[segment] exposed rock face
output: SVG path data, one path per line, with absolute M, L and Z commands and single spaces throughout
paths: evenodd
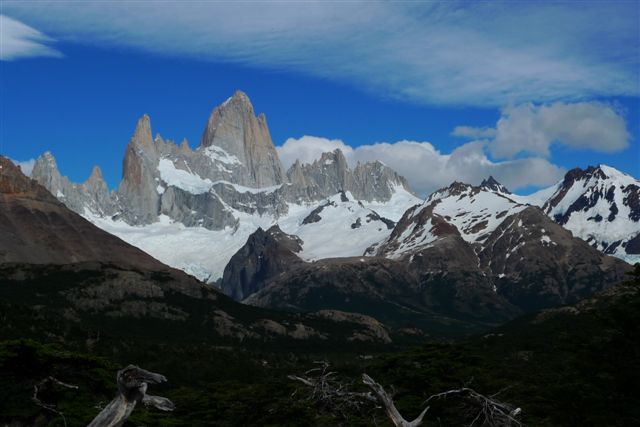
M 314 199 L 321 195 L 331 195 L 339 192 L 349 191 L 356 199 L 368 201 L 378 200 L 382 201 L 389 200 L 399 187 L 409 191 L 409 186 L 405 179 L 380 162 L 358 164 L 353 171 L 349 168 L 346 158 L 339 148 L 331 152 L 323 153 L 321 158 L 310 164 L 302 164 L 297 160 L 286 173 L 291 185 L 289 192 L 292 201 Z
M 86 209 L 94 215 L 103 216 L 108 216 L 113 214 L 115 210 L 115 205 L 113 201 L 113 197 L 110 193 L 107 185 L 102 176 L 102 172 L 98 166 L 94 166 L 90 176 L 86 182 L 82 184 L 77 184 L 71 183 L 67 177 L 61 175 L 58 169 L 56 161 L 51 152 L 46 152 L 36 160 L 32 173 L 32 178 L 36 180 L 46 187 L 50 192 L 72 209 L 77 212 L 84 214 Z
M 61 264 L 87 262 L 111 263 L 126 266 L 136 266 L 152 269 L 165 270 L 168 268 L 141 250 L 127 244 L 120 239 L 99 229 L 82 217 L 69 209 L 34 180 L 25 177 L 14 164 L 0 156 L 1 173 L 0 178 L 0 257 L 0 263 Z
M 368 254 L 377 257 L 330 259 L 309 263 L 300 263 L 266 281 L 261 290 L 245 299 L 249 303 L 263 306 L 305 310 L 332 309 L 361 312 L 398 327 L 406 327 L 400 319 L 409 319 L 425 328 L 439 329 L 448 321 L 462 329 L 507 320 L 520 313 L 570 303 L 621 282 L 630 266 L 620 260 L 604 255 L 554 222 L 537 207 L 521 204 L 509 198 L 501 184 L 489 182 L 484 188 L 457 183 L 432 194 L 423 204 L 409 209 L 397 224 L 388 238 L 368 249 Z
M 159 154 L 152 139 L 150 119 L 146 114 L 138 121 L 133 135 L 127 147 L 123 163 L 123 174 L 118 190 L 118 198 L 122 207 L 122 217 L 132 224 L 146 224 L 156 221 L 158 217 L 160 199 L 157 189 L 157 180 L 158 176 L 157 165 L 159 158 Z
M 85 215 L 87 209 L 96 216 L 113 216 L 133 225 L 144 225 L 157 222 L 161 214 L 187 226 L 200 226 L 213 230 L 236 228 L 241 214 L 260 216 L 267 215 L 277 219 L 288 212 L 290 202 L 306 204 L 322 200 L 343 190 L 351 191 L 358 199 L 388 201 L 399 187 L 408 188 L 404 179 L 379 163 L 359 165 L 352 173 L 341 152 L 329 153 L 313 165 L 294 165 L 289 178 L 284 172 L 276 150 L 272 143 L 264 114 L 256 116 L 248 96 L 239 91 L 211 113 L 198 148 L 192 151 L 186 139 L 179 145 L 158 135 L 153 139 L 150 119 L 146 114 L 139 120 L 125 153 L 122 178 L 116 193 L 110 194 L 100 172 L 95 170 L 89 181 L 80 185 L 73 184 L 59 174 L 52 155 L 48 152 L 39 159 L 34 170 L 34 177 L 74 211 Z
M 235 156 L 238 162 L 234 175 L 238 184 L 258 188 L 279 185 L 285 182 L 285 175 L 280 161 L 271 139 L 264 113 L 255 118 L 253 107 L 247 95 L 238 90 L 234 95 L 221 105 L 215 108 L 211 114 L 202 137 L 200 149 L 205 150 L 209 147 L 218 147 L 231 156 Z
M 490 286 L 476 283 L 474 279 L 480 276 L 468 277 L 468 284 L 449 280 L 445 273 L 424 278 L 404 262 L 375 257 L 327 259 L 315 262 L 298 264 L 268 281 L 265 287 L 245 300 L 248 304 L 281 309 L 310 311 L 319 310 L 337 310 L 364 314 L 395 328 L 408 328 L 417 327 L 431 334 L 457 334 L 480 330 L 487 325 L 502 323 L 521 312 L 501 296 L 492 291 Z
M 525 310 L 530 310 L 574 302 L 581 298 L 620 282 L 630 266 L 616 259 L 607 257 L 552 221 L 539 208 L 520 204 L 508 198 L 499 184 L 494 186 L 498 191 L 457 183 L 449 187 L 432 194 L 423 205 L 408 211 L 387 240 L 377 247 L 377 254 L 400 259 L 410 257 L 413 263 L 418 259 L 428 259 L 428 264 L 422 268 L 433 268 L 435 257 L 422 255 L 423 250 L 437 247 L 449 238 L 454 237 L 467 244 L 469 257 L 462 265 L 474 265 L 496 285 L 496 291 L 502 294 L 512 303 Z M 452 258 L 460 256 L 464 251 L 460 249 L 447 255 Z M 446 270 L 446 263 L 436 268 Z
M 237 300 L 242 300 L 251 294 L 257 292 L 267 280 L 303 261 L 296 255 L 302 248 L 300 238 L 283 233 L 277 225 L 276 225 L 265 231 L 260 228 L 250 236 L 245 245 L 234 255 L 226 266 L 220 288 L 228 295 Z
M 564 304 L 572 304 L 583 298 L 612 286 L 625 280 L 625 272 L 630 271 L 630 266 L 616 258 L 607 256 L 596 250 L 581 239 L 572 236 L 570 232 L 553 222 L 538 207 L 527 207 L 525 210 L 506 218 L 483 244 L 479 256 L 483 270 L 491 272 L 499 292 L 505 295 L 510 301 L 528 311 Z
M 615 255 L 632 262 L 640 261 L 640 251 L 634 243 L 640 234 L 640 181 L 630 176 L 604 165 L 583 170 L 579 168 L 571 170 L 566 174 L 563 181 L 557 185 L 554 192 L 542 207 L 545 212 L 558 223 L 603 252 Z
M 359 323 L 367 328 L 363 331 L 358 331 L 354 333 L 350 339 L 352 341 L 380 341 L 391 344 L 392 340 L 386 328 L 379 322 L 375 318 L 357 313 L 353 313 L 336 310 L 322 310 L 316 313 L 319 316 L 335 322 L 340 322 L 349 321 Z
M 504 194 L 512 194 L 505 186 L 501 184 L 491 176 L 488 178 L 483 180 L 481 184 L 480 183 L 480 188 Z
M 351 192 L 356 198 L 369 201 L 374 200 L 378 200 L 382 201 L 390 199 L 395 192 L 397 187 L 401 187 L 410 192 L 409 185 L 405 178 L 397 174 L 396 172 L 379 161 L 374 162 L 359 163 L 353 171 L 353 176 Z

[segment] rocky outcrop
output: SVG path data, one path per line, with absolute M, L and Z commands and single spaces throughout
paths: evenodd
M 448 334 L 458 334 L 482 330 L 488 325 L 502 323 L 522 312 L 499 295 L 493 292 L 489 284 L 476 281 L 480 274 L 467 278 L 466 282 L 461 281 L 462 274 L 450 277 L 441 271 L 436 274 L 425 276 L 408 267 L 407 262 L 376 257 L 347 258 L 327 259 L 311 263 L 300 263 L 269 280 L 265 287 L 245 300 L 249 304 L 265 307 L 304 311 L 335 310 L 359 313 L 373 317 L 388 326 L 399 329 L 417 327 L 429 334 L 437 335 Z
M 489 178 L 483 180 L 479 187 L 486 190 L 500 193 L 505 194 L 511 194 L 511 192 L 503 185 L 498 182 L 493 176 L 489 176 Z
M 220 286 L 225 293 L 235 299 L 240 301 L 259 290 L 265 282 L 290 268 L 295 264 L 303 262 L 296 254 L 302 250 L 302 243 L 299 238 L 284 233 L 275 225 L 265 231 L 260 227 L 249 237 L 245 245 L 234 255 L 226 266 Z
M 378 161 L 364 164 L 358 163 L 355 169 L 351 170 L 344 155 L 339 148 L 331 152 L 323 153 L 319 159 L 310 164 L 302 164 L 298 161 L 293 164 L 287 172 L 287 176 L 291 185 L 288 189 L 291 201 L 316 199 L 320 196 L 332 195 L 341 192 L 350 192 L 357 200 L 372 201 L 387 201 L 394 195 L 399 187 L 410 192 L 407 181 L 391 169 Z
M 386 343 L 391 343 L 392 340 L 385 326 L 372 317 L 356 313 L 345 312 L 337 310 L 322 310 L 315 313 L 320 317 L 333 321 L 337 323 L 348 321 L 357 323 L 362 325 L 366 328 L 362 331 L 356 331 L 350 338 L 351 341 L 356 341 L 371 342 L 382 341 Z
M 605 255 L 551 220 L 539 208 L 531 206 L 518 213 L 506 218 L 483 244 L 478 254 L 482 268 L 493 278 L 498 291 L 510 301 L 528 311 L 565 304 L 573 304 L 581 299 L 608 288 L 625 280 L 625 273 L 631 269 L 629 265 L 619 259 Z
M 402 188 L 407 191 L 411 191 L 409 185 L 405 178 L 396 173 L 395 171 L 378 160 L 373 162 L 361 163 L 359 162 L 353 171 L 353 185 L 350 191 L 357 199 L 370 201 L 375 200 L 382 201 L 389 200 L 397 190 L 397 188 Z

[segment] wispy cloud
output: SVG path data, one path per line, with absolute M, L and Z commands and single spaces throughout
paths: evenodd
M 61 52 L 49 46 L 54 40 L 35 29 L 17 20 L 11 18 L 4 15 L 0 15 L 0 60 L 9 61 L 27 58 L 38 57 L 59 57 L 63 56 Z
M 479 139 L 490 138 L 495 137 L 496 133 L 495 128 L 487 127 L 456 126 L 451 134 L 453 136 L 472 139 Z
M 393 143 L 379 143 L 352 147 L 341 141 L 312 136 L 304 136 L 300 138 L 289 138 L 282 146 L 277 149 L 285 167 L 289 167 L 296 159 L 309 163 L 320 157 L 321 153 L 338 148 L 342 150 L 352 167 L 359 161 L 367 161 L 380 160 L 406 178 L 414 191 L 423 196 L 456 180 L 478 185 L 485 178 L 492 176 L 512 190 L 516 190 L 532 186 L 539 187 L 551 185 L 559 180 L 566 171 L 542 158 L 530 158 L 495 162 L 490 160 L 485 153 L 486 143 L 477 141 L 464 144 L 448 154 L 439 152 L 430 142 L 400 141 Z
M 628 147 L 631 136 L 627 129 L 624 117 L 610 105 L 597 102 L 589 102 L 569 103 L 558 102 L 545 105 L 535 105 L 530 103 L 504 108 L 495 128 L 477 128 L 465 126 L 457 126 L 452 134 L 456 136 L 467 137 L 471 139 L 490 138 L 489 149 L 496 158 L 511 158 L 522 153 L 538 155 L 549 157 L 551 144 L 561 144 L 577 149 L 585 149 L 603 152 L 618 152 Z
M 497 106 L 533 101 L 580 100 L 596 96 L 639 95 L 637 46 L 639 30 L 637 2 L 558 2 L 531 3 L 521 2 L 317 2 L 50 2 L 6 2 L 5 11 L 63 40 L 92 44 L 125 46 L 159 54 L 238 62 L 260 67 L 278 68 L 351 83 L 380 95 L 433 104 Z

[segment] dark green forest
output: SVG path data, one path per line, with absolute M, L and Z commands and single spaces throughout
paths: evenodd
M 523 410 L 518 419 L 527 426 L 628 426 L 640 424 L 640 393 L 636 391 L 640 378 L 640 266 L 636 266 L 635 275 L 627 282 L 577 304 L 528 315 L 482 335 L 454 341 L 427 339 L 410 346 L 348 346 L 332 343 L 299 347 L 285 343 L 215 343 L 195 339 L 173 340 L 169 331 L 165 339 L 153 333 L 147 339 L 109 334 L 97 337 L 71 330 L 62 343 L 58 334 L 55 342 L 48 338 L 46 323 L 25 324 L 23 331 L 7 319 L 19 316 L 20 304 L 3 299 L 0 314 L 4 326 L 0 346 L 0 422 L 15 425 L 64 426 L 85 426 L 116 393 L 115 372 L 130 362 L 168 377 L 166 384 L 152 386 L 150 392 L 170 398 L 177 405 L 174 412 L 164 413 L 139 406 L 126 426 L 335 426 L 389 425 L 382 410 L 373 405 L 350 411 L 333 411 L 321 402 L 309 399 L 309 390 L 303 385 L 286 377 L 291 374 L 301 374 L 316 366 L 315 361 L 328 361 L 335 374 L 334 380 L 353 391 L 366 391 L 359 378 L 365 372 L 394 394 L 397 407 L 408 420 L 419 414 L 430 395 L 465 385 L 485 395 L 493 395 Z M 424 425 L 431 426 L 469 425 L 477 412 L 472 402 L 462 396 L 432 400 Z M 40 385 L 38 398 L 53 409 L 44 409 L 32 400 L 35 385 Z M 70 389 L 45 381 L 49 376 L 79 388 Z M 18 339 L 21 333 L 29 339 Z

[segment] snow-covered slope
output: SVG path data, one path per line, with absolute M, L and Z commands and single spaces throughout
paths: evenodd
M 424 201 L 423 208 L 433 205 L 433 213 L 441 216 L 457 228 L 464 240 L 470 243 L 482 241 L 501 224 L 504 218 L 523 210 L 526 206 L 511 199 L 508 194 L 460 183 L 455 183 L 446 189 L 435 192 Z
M 601 251 L 624 259 L 631 263 L 640 261 L 640 181 L 609 166 L 601 165 L 584 169 L 574 169 L 568 172 L 563 181 L 552 187 L 554 191 L 542 206 L 543 210 L 556 222 Z
M 528 206 L 510 199 L 507 191 L 500 186 L 495 189 L 483 186 L 478 187 L 456 182 L 450 186 L 432 193 L 421 205 L 407 211 L 393 233 L 385 240 L 373 246 L 368 250 L 368 254 L 375 254 L 395 259 L 426 249 L 445 237 L 453 235 L 458 236 L 470 244 L 481 244 L 506 218 L 523 210 Z
M 290 205 L 290 214 L 278 221 L 281 228 L 286 233 L 295 235 L 301 238 L 303 242 L 303 249 L 299 256 L 308 261 L 329 258 L 355 256 L 363 255 L 366 249 L 373 244 L 386 238 L 389 234 L 406 209 L 420 202 L 418 198 L 399 188 L 387 203 L 368 203 L 355 200 L 350 192 L 337 194 L 316 206 L 312 207 L 295 205 Z
M 211 230 L 200 226 L 188 227 L 163 215 L 156 223 L 140 226 L 132 226 L 123 221 L 92 215 L 88 210 L 83 215 L 101 228 L 140 248 L 166 264 L 183 270 L 206 282 L 212 282 L 220 278 L 228 261 L 246 242 L 249 236 L 259 227 L 266 229 L 277 223 L 284 232 L 300 237 L 303 242 L 303 250 L 299 255 L 305 260 L 362 255 L 367 247 L 387 237 L 394 225 L 408 208 L 421 202 L 419 198 L 399 187 L 388 202 L 364 202 L 355 200 L 350 193 L 340 193 L 317 203 L 301 204 L 289 204 L 287 214 L 280 216 L 268 214 L 250 214 L 236 210 L 232 212 L 238 220 L 235 226 L 219 230 Z M 188 181 L 181 180 L 179 185 L 185 185 L 194 179 L 188 176 Z M 261 190 L 266 193 L 274 190 L 269 187 Z M 178 182 L 171 180 L 173 186 Z
M 431 245 L 444 235 L 451 234 L 450 225 L 467 242 L 481 247 L 489 235 L 507 218 L 524 210 L 528 205 L 539 207 L 554 221 L 602 252 L 615 256 L 631 263 L 640 262 L 640 181 L 609 166 L 601 165 L 583 170 L 578 168 L 569 171 L 562 181 L 550 187 L 526 196 L 512 194 L 491 177 L 477 187 L 466 184 L 458 183 L 432 193 L 421 206 L 408 212 L 400 231 L 394 231 L 387 240 L 373 246 L 369 252 L 395 258 Z M 382 253 L 378 251 L 380 247 L 385 247 Z

